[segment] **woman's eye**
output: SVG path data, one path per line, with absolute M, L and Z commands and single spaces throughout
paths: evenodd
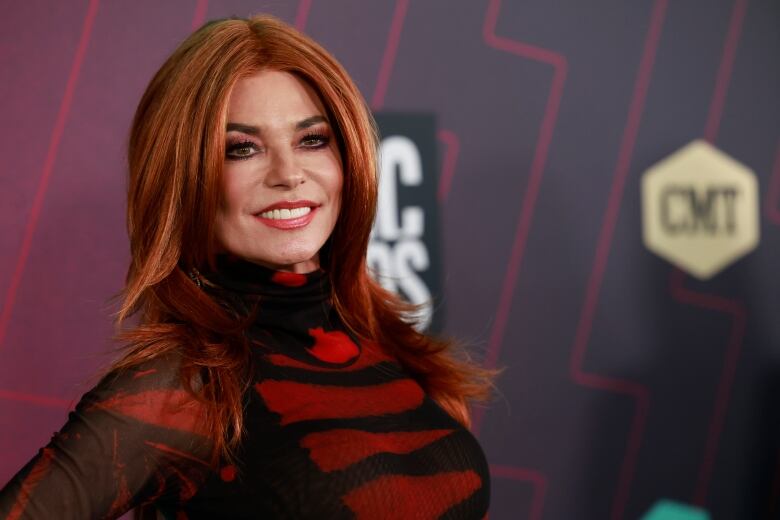
M 308 148 L 319 148 L 327 145 L 329 141 L 328 136 L 321 134 L 308 134 L 301 139 L 301 143 L 303 147 Z
M 230 159 L 245 159 L 250 157 L 259 151 L 257 146 L 251 142 L 244 142 L 242 143 L 237 143 L 229 146 L 226 151 L 226 157 Z

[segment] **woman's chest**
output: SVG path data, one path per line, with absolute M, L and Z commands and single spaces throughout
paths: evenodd
M 265 515 L 275 518 L 483 518 L 488 506 L 489 478 L 485 458 L 475 438 L 425 395 L 421 388 L 394 363 L 387 360 L 368 360 L 347 370 L 329 370 L 313 368 L 293 359 L 278 356 L 268 358 L 258 369 L 258 376 L 249 391 L 245 415 L 246 435 L 241 450 L 239 468 L 223 468 L 219 476 L 213 475 L 187 506 L 190 518 L 206 517 L 203 512 L 219 513 L 226 518 L 256 518 Z

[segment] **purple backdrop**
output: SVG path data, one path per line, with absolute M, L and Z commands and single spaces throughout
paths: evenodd
M 494 474 L 491 519 L 635 519 L 662 497 L 706 507 L 714 519 L 765 518 L 780 514 L 780 282 L 777 272 L 780 242 L 780 4 L 775 0 L 713 0 L 706 2 L 582 0 L 464 0 L 136 1 L 74 0 L 67 2 L 32 0 L 6 4 L 0 20 L 0 375 L 0 483 L 4 482 L 63 424 L 68 409 L 110 357 L 110 296 L 120 289 L 128 256 L 124 224 L 125 144 L 132 112 L 151 75 L 180 40 L 207 19 L 267 11 L 297 25 L 334 53 L 348 69 L 375 110 L 436 112 L 440 147 L 440 202 L 446 331 L 474 344 L 489 365 L 506 367 L 497 403 L 477 416 L 476 426 Z M 708 140 L 757 172 L 762 203 L 761 243 L 758 249 L 706 283 L 695 281 L 648 252 L 641 243 L 639 180 L 645 169 L 696 137 Z

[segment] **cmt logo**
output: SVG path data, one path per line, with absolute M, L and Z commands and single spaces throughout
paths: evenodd
M 643 239 L 647 248 L 701 280 L 709 278 L 755 248 L 759 242 L 759 215 L 757 185 L 754 172 L 704 141 L 696 140 L 647 170 L 642 180 Z
M 736 200 L 739 190 L 737 186 L 709 186 L 701 193 L 693 186 L 673 185 L 663 189 L 660 198 L 660 217 L 663 228 L 669 235 L 684 234 L 694 235 L 699 234 L 719 235 L 718 234 L 734 235 L 737 229 Z

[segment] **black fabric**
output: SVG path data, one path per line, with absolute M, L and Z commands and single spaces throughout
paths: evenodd
M 0 491 L 0 518 L 110 518 L 147 501 L 163 518 L 354 518 L 365 519 L 418 518 L 479 519 L 486 516 L 489 500 L 489 475 L 486 460 L 475 438 L 433 402 L 381 346 L 356 339 L 346 330 L 330 303 L 328 278 L 322 270 L 305 275 L 276 272 L 253 264 L 222 257 L 215 273 L 203 273 L 203 289 L 240 315 L 255 314 L 247 334 L 253 348 L 253 381 L 245 397 L 245 436 L 235 466 L 223 464 L 214 469 L 206 463 L 210 445 L 198 432 L 199 407 L 178 384 L 179 361 L 174 355 L 105 379 L 83 398 L 63 429 Z

